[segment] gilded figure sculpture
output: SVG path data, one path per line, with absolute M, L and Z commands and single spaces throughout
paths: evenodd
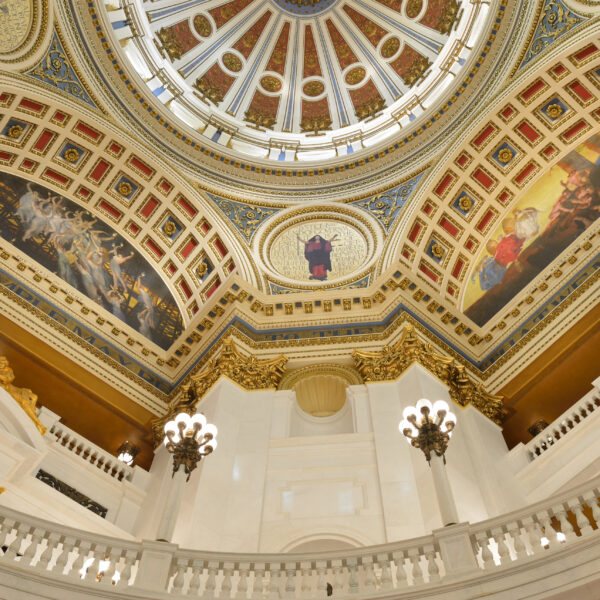
M 36 411 L 37 395 L 29 389 L 16 387 L 13 383 L 15 376 L 13 370 L 9 365 L 8 359 L 4 356 L 0 356 L 0 387 L 4 388 L 17 402 L 34 423 L 39 431 L 43 436 L 46 432 L 46 429 L 38 419 Z

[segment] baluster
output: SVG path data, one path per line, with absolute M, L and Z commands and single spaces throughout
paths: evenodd
M 492 537 L 496 543 L 499 557 L 500 564 L 504 565 L 508 563 L 510 559 L 510 552 L 508 547 L 506 543 L 504 532 L 500 528 L 496 528 L 491 531 Z
M 196 596 L 198 595 L 201 583 L 201 574 L 203 570 L 204 561 L 198 560 L 192 560 L 190 565 L 192 574 L 188 588 L 187 595 Z
M 576 536 L 573 527 L 569 521 L 568 521 L 565 508 L 561 505 L 552 508 L 553 512 L 560 524 L 561 533 L 564 535 L 564 541 L 572 541 Z
M 364 574 L 364 590 L 361 590 L 361 592 L 365 591 L 370 592 L 374 591 L 376 587 L 375 577 L 373 565 L 373 556 L 366 556 L 361 559 L 361 563 L 363 568 Z
M 316 586 L 317 590 L 316 594 L 317 598 L 327 598 L 327 584 L 325 574 L 327 567 L 326 561 L 316 561 L 317 580 L 317 584 Z
M 8 546 L 6 540 L 11 533 L 15 525 L 15 520 L 8 518 L 0 517 L 0 546 Z M 4 552 L 0 549 L 1 554 L 0 555 L 0 559 L 4 556 Z
M 526 531 L 531 553 L 536 554 L 540 552 L 543 548 L 541 543 L 542 533 L 540 528 L 538 524 L 534 521 L 532 517 L 528 517 L 523 520 L 523 524 Z
M 208 565 L 208 576 L 205 587 L 204 595 L 207 599 L 211 599 L 215 598 L 216 580 L 216 574 L 218 567 L 218 563 L 211 561 Z
M 294 598 L 296 586 L 295 582 L 296 570 L 296 563 L 285 563 L 285 568 L 286 578 L 284 590 L 285 590 L 285 598 Z
M 106 557 L 107 546 L 104 544 L 95 544 L 93 553 L 94 561 L 89 566 L 84 578 L 85 579 L 92 581 L 100 582 L 102 578 L 104 569 L 105 569 L 107 560 Z
M 120 577 L 117 585 L 124 587 L 129 586 L 133 567 L 138 558 L 138 550 L 127 550 L 124 555 L 124 564 L 122 569 L 120 573 Z
M 253 581 L 252 600 L 261 600 L 266 593 L 267 592 L 265 578 L 265 563 L 254 563 L 254 569 L 253 567 L 254 575 Z
M 280 569 L 280 565 L 276 563 L 270 563 L 269 568 L 269 572 L 270 576 L 269 581 L 269 598 L 274 599 L 279 598 L 279 591 L 278 578 Z
M 589 535 L 593 530 L 589 521 L 585 516 L 583 512 L 583 508 L 579 499 L 575 498 L 568 501 L 568 506 L 575 516 L 577 526 L 582 536 Z
M 45 531 L 38 528 L 34 528 L 30 535 L 31 539 L 29 544 L 23 553 L 20 561 L 23 566 L 30 566 L 32 563 L 43 538 Z
M 436 582 L 440 580 L 439 568 L 436 561 L 436 552 L 433 546 L 426 546 L 424 549 L 424 553 L 427 561 L 428 581 L 429 583 Z
M 108 561 L 108 564 L 103 565 L 104 568 L 102 574 L 99 573 L 100 583 L 104 586 L 110 586 L 114 585 L 113 578 L 117 569 L 117 564 L 120 559 L 120 549 L 111 548 L 107 553 L 105 557 L 105 562 Z
M 231 597 L 232 583 L 232 574 L 234 566 L 233 563 L 224 563 L 222 569 L 224 577 L 222 581 L 219 596 L 220 598 L 224 598 L 226 599 Z
M 247 598 L 248 584 L 248 574 L 250 566 L 249 563 L 239 563 L 238 566 L 239 580 L 237 588 L 236 598 L 242 600 Z
M 16 537 L 8 546 L 3 557 L 6 561 L 12 561 L 16 560 L 20 550 L 23 541 L 27 536 L 31 527 L 22 523 L 20 523 L 15 526 L 16 530 Z
M 521 532 L 518 523 L 512 522 L 507 525 L 507 529 L 508 535 L 512 538 L 516 561 L 517 560 L 527 557 L 527 552 L 526 547 L 521 537 Z
M 175 564 L 175 576 L 173 582 L 172 592 L 177 594 L 181 594 L 185 581 L 185 575 L 187 571 L 188 565 L 188 559 L 184 558 L 177 558 Z
M 545 512 L 537 513 L 537 517 L 544 532 L 545 537 L 547 541 L 547 545 L 552 548 L 556 545 L 557 541 L 556 536 L 556 532 L 552 526 L 550 517 L 547 511 L 543 511 Z
M 311 596 L 312 571 L 310 562 L 301 562 L 300 566 L 301 570 L 301 598 L 310 598 Z
M 57 548 L 61 536 L 57 533 L 51 532 L 45 536 L 46 541 L 46 545 L 39 557 L 38 561 L 35 566 L 38 570 L 44 571 L 48 570 L 49 564 L 52 558 L 53 553 L 55 548 Z
M 392 554 L 393 560 L 396 567 L 395 573 L 396 581 L 396 587 L 401 588 L 408 586 L 407 572 L 405 568 L 405 555 L 403 551 L 394 551 Z
M 487 531 L 480 531 L 475 536 L 478 544 L 481 549 L 481 557 L 483 564 L 483 568 L 486 569 L 495 566 L 494 558 L 489 546 L 489 537 Z
M 408 557 L 412 565 L 412 585 L 418 585 L 424 583 L 423 573 L 420 564 L 420 553 L 418 548 L 414 549 L 410 549 L 408 552 Z
M 70 574 L 72 567 L 70 568 L 69 572 L 65 572 L 68 566 L 69 559 L 71 554 L 74 550 L 75 544 L 75 538 L 68 536 L 62 540 L 60 553 L 57 557 L 55 565 L 53 571 L 59 575 L 65 575 Z
M 377 562 L 381 570 L 381 590 L 386 591 L 391 590 L 393 587 L 392 572 L 391 574 L 389 554 L 378 554 L 377 557 Z
M 77 557 L 73 563 L 69 574 L 72 578 L 81 579 L 86 575 L 84 573 L 83 577 L 81 572 L 88 557 L 88 555 L 92 544 L 86 541 L 81 541 L 78 545 L 77 549 L 78 553 Z
M 359 592 L 358 569 L 357 558 L 352 557 L 345 559 L 346 567 L 349 572 L 349 577 L 348 584 L 349 588 L 348 592 L 352 594 L 356 594 Z
M 334 596 L 341 595 L 343 592 L 342 567 L 342 560 L 337 559 L 331 561 L 332 581 L 329 583 L 332 587 L 332 592 Z
M 592 525 L 596 524 L 596 528 L 600 528 L 600 509 L 597 498 L 598 498 L 596 491 L 591 491 L 584 494 L 583 498 L 585 502 L 591 509 L 594 522 Z

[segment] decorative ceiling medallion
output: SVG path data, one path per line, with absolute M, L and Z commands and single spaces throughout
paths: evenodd
M 418 17 L 423 7 L 423 0 L 408 0 L 406 7 L 406 14 L 409 18 L 414 19 Z
M 305 84 L 303 88 L 303 91 L 306 96 L 313 97 L 320 96 L 325 90 L 325 86 L 321 81 L 317 81 L 313 80 Z
M 223 63 L 229 71 L 237 72 L 241 71 L 243 66 L 241 59 L 236 55 L 232 53 L 228 53 L 223 56 Z
M 315 287 L 340 287 L 365 277 L 372 266 L 375 258 L 375 248 L 381 248 L 381 229 L 373 227 L 369 217 L 346 207 L 323 207 L 318 209 L 299 209 L 282 212 L 279 217 L 257 241 L 256 245 L 264 261 L 267 272 L 272 273 L 274 283 L 293 288 L 308 289 Z
M 395 55 L 398 51 L 400 47 L 400 41 L 397 37 L 392 37 L 385 41 L 381 48 L 381 53 L 382 57 L 386 58 L 390 58 Z
M 2 31 L 0 38 L 0 54 L 7 54 L 17 49 L 26 40 L 32 24 L 33 10 L 33 5 L 32 0 L 4 0 L 0 5 L 0 31 Z
M 282 84 L 280 80 L 275 77 L 271 75 L 269 75 L 262 78 L 260 82 L 262 87 L 267 91 L 273 93 L 277 92 L 282 89 Z
M 366 73 L 365 69 L 361 67 L 351 69 L 346 75 L 344 80 L 350 85 L 356 85 L 360 83 L 365 77 Z
M 197 34 L 202 37 L 207 37 L 211 35 L 212 31 L 212 26 L 208 19 L 203 15 L 198 15 L 194 17 L 193 25 L 194 23 L 194 28 Z

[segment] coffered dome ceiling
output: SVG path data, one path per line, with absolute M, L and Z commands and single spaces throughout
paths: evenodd
M 443 93 L 464 65 L 489 15 L 489 7 L 480 3 L 464 3 L 461 9 L 457 0 L 270 0 L 209 0 L 201 3 L 180 0 L 166 3 L 144 3 L 136 14 L 148 33 L 138 49 L 147 69 L 159 64 L 182 92 L 171 104 L 171 110 L 183 119 L 203 123 L 205 136 L 216 142 L 221 135 L 231 135 L 231 148 L 242 154 L 282 161 L 336 157 L 339 146 L 344 154 L 393 136 L 431 106 L 433 98 Z M 155 95 L 173 99 L 173 90 L 153 78 L 147 82 Z M 220 128 L 208 127 L 212 117 L 219 116 Z M 417 94 L 421 103 L 413 102 Z

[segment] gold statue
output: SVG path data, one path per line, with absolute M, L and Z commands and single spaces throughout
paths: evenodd
M 44 435 L 47 430 L 38 419 L 36 411 L 37 395 L 29 389 L 16 387 L 13 383 L 15 378 L 14 373 L 6 357 L 0 355 L 0 387 L 4 388 L 18 403 L 34 423 L 41 434 Z

